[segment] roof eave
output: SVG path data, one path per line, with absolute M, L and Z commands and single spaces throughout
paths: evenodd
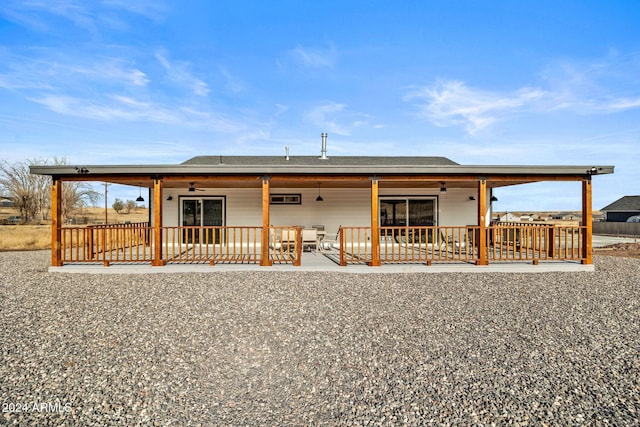
M 142 175 L 156 175 L 160 176 L 216 174 L 221 175 L 258 175 L 271 174 L 294 175 L 330 175 L 334 174 L 357 175 L 412 175 L 423 174 L 446 175 L 547 175 L 582 176 L 612 174 L 615 166 L 548 166 L 504 165 L 436 165 L 432 166 L 420 165 L 411 166 L 385 165 L 368 166 L 364 165 L 331 165 L 309 166 L 279 165 L 251 165 L 241 166 L 224 165 L 79 165 L 75 166 L 67 165 L 43 165 L 31 166 L 29 171 L 33 174 L 56 176 L 111 175 L 131 176 Z

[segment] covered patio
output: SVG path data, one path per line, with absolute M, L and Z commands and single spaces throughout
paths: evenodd
M 296 160 L 267 157 L 236 157 L 177 165 L 96 166 L 33 166 L 32 173 L 52 175 L 52 267 L 72 264 L 144 264 L 156 267 L 168 265 L 256 265 L 264 267 L 279 265 L 303 266 L 315 257 L 325 259 L 342 268 L 349 266 L 416 265 L 430 266 L 443 264 L 484 266 L 523 263 L 534 265 L 559 262 L 592 265 L 592 180 L 595 175 L 613 173 L 613 166 L 466 166 L 438 158 L 334 158 L 330 161 L 315 157 L 304 157 Z M 114 183 L 150 188 L 150 222 L 79 227 L 62 226 L 61 210 L 62 189 L 66 181 L 90 181 Z M 546 181 L 581 182 L 582 224 L 577 226 L 558 226 L 541 223 L 490 223 L 492 198 L 494 188 Z M 176 199 L 187 200 L 196 190 L 225 195 L 223 201 L 228 210 L 220 224 L 184 225 L 186 221 L 179 222 L 176 207 L 165 206 Z M 305 234 L 310 227 L 298 225 L 306 219 L 288 214 L 274 215 L 274 211 L 291 213 L 295 208 L 279 205 L 280 200 L 287 197 L 300 201 L 316 190 L 321 201 L 321 190 L 340 199 L 325 216 L 340 226 L 316 228 L 315 241 L 307 241 Z M 403 194 L 418 194 L 435 201 L 429 218 L 421 222 L 408 216 L 389 219 L 389 211 L 381 212 L 380 206 L 389 206 Z M 368 199 L 358 205 L 354 200 L 364 194 Z M 292 222 L 274 225 L 274 218 Z

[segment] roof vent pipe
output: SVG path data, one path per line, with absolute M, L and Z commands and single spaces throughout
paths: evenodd
M 320 159 L 328 159 L 327 154 L 326 156 L 327 149 L 326 145 L 327 133 L 323 133 L 321 134 L 322 140 L 322 146 Z
M 285 160 L 288 161 L 289 161 L 290 157 L 289 156 L 289 147 L 287 146 L 285 146 Z

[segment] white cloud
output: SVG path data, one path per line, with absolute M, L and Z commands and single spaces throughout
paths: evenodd
M 149 82 L 148 76 L 143 72 L 136 68 L 127 67 L 124 60 L 116 58 L 112 58 L 96 62 L 88 66 L 77 66 L 71 65 L 62 67 L 69 71 L 83 76 L 91 80 L 104 82 L 109 81 L 120 82 L 126 85 L 141 86 L 146 86 Z M 62 70 L 66 79 L 68 76 L 65 70 Z
M 469 134 L 473 134 L 504 118 L 508 114 L 515 112 L 537 101 L 545 96 L 545 92 L 539 89 L 531 88 L 523 88 L 511 93 L 501 93 L 471 88 L 461 81 L 438 81 L 434 85 L 414 89 L 404 97 L 405 101 L 413 101 L 420 111 L 422 115 L 434 124 L 441 127 L 454 126 L 462 126 Z
M 562 109 L 582 114 L 592 114 L 615 113 L 640 107 L 640 55 L 636 53 L 625 55 L 621 55 L 616 52 L 612 52 L 607 56 L 596 61 L 588 62 L 567 59 L 559 60 L 548 65 L 541 74 L 541 79 L 548 88 L 549 96 L 548 102 L 549 110 L 553 111 Z
M 297 64 L 307 67 L 318 68 L 331 67 L 335 64 L 337 57 L 337 53 L 332 44 L 325 48 L 314 48 L 299 46 L 289 51 L 289 55 Z
M 275 103 L 276 110 L 275 115 L 278 116 L 279 116 L 287 112 L 289 108 L 288 106 L 281 104 L 277 103 L 276 105 Z
M 210 91 L 207 84 L 203 81 L 193 76 L 189 70 L 189 63 L 181 61 L 175 62 L 169 61 L 166 52 L 158 51 L 155 56 L 158 61 L 165 69 L 170 80 L 176 83 L 189 87 L 193 93 L 199 96 L 206 96 Z
M 40 97 L 28 98 L 32 101 L 40 104 L 50 110 L 60 114 L 103 121 L 126 121 L 151 122 L 190 128 L 219 131 L 228 133 L 242 130 L 245 127 L 238 122 L 230 119 L 221 114 L 210 111 L 201 111 L 188 107 L 178 105 L 169 107 L 151 102 L 137 100 L 131 97 L 120 95 L 111 95 L 101 99 L 87 99 L 63 95 L 45 95 Z
M 54 30 L 51 15 L 69 21 L 74 25 L 95 34 L 103 30 L 127 30 L 129 26 L 121 16 L 121 12 L 125 12 L 138 15 L 154 21 L 160 21 L 167 11 L 163 1 L 159 0 L 138 0 L 134 1 L 120 0 L 104 0 L 100 2 L 93 2 L 82 0 L 32 0 L 28 1 L 16 0 L 3 0 L 0 14 L 11 21 L 37 31 L 49 31 Z
M 9 52 L 1 52 L 0 59 L 6 69 L 0 76 L 0 87 L 9 89 L 44 90 L 59 90 L 63 89 L 73 91 L 85 90 L 85 85 L 94 88 L 100 85 L 130 86 L 145 87 L 150 81 L 146 73 L 135 67 L 130 65 L 130 61 L 120 58 L 111 57 L 91 58 L 80 60 L 43 49 L 38 51 L 38 55 L 33 57 L 27 57 Z
M 317 106 L 309 110 L 305 114 L 305 119 L 317 127 L 325 131 L 341 135 L 348 135 L 356 128 L 368 124 L 369 116 L 363 113 L 351 112 L 347 110 L 347 106 L 344 104 L 329 102 Z
M 461 126 L 467 133 L 472 135 L 499 122 L 507 120 L 515 113 L 524 112 L 542 114 L 548 114 L 562 110 L 573 113 L 590 115 L 609 114 L 640 108 L 640 54 L 620 55 L 614 52 L 604 58 L 590 62 L 582 62 L 564 59 L 549 64 L 540 75 L 540 79 L 531 85 L 508 91 L 500 91 L 470 87 L 465 82 L 454 80 L 440 80 L 430 85 L 412 88 L 404 97 L 405 101 L 414 103 L 421 116 L 437 126 L 444 127 Z
M 226 81 L 225 87 L 230 91 L 236 93 L 245 91 L 245 84 L 241 80 L 241 79 L 234 75 L 225 67 L 219 65 L 218 68 L 219 71 Z

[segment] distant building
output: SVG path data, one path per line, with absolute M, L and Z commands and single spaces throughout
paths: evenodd
M 3 208 L 11 208 L 15 207 L 15 203 L 11 200 L 7 198 L 1 198 L 0 201 L 0 207 Z
M 519 222 L 520 220 L 520 216 L 517 216 L 512 213 L 506 213 L 504 214 L 499 216 L 498 220 L 500 221 L 498 222 Z
M 636 215 L 640 215 L 640 196 L 625 196 L 601 209 L 604 213 L 606 222 L 626 222 L 629 217 Z
M 577 214 L 573 212 L 559 212 L 559 213 L 552 214 L 551 219 L 555 220 L 574 221 L 581 221 L 582 217 L 582 216 Z

